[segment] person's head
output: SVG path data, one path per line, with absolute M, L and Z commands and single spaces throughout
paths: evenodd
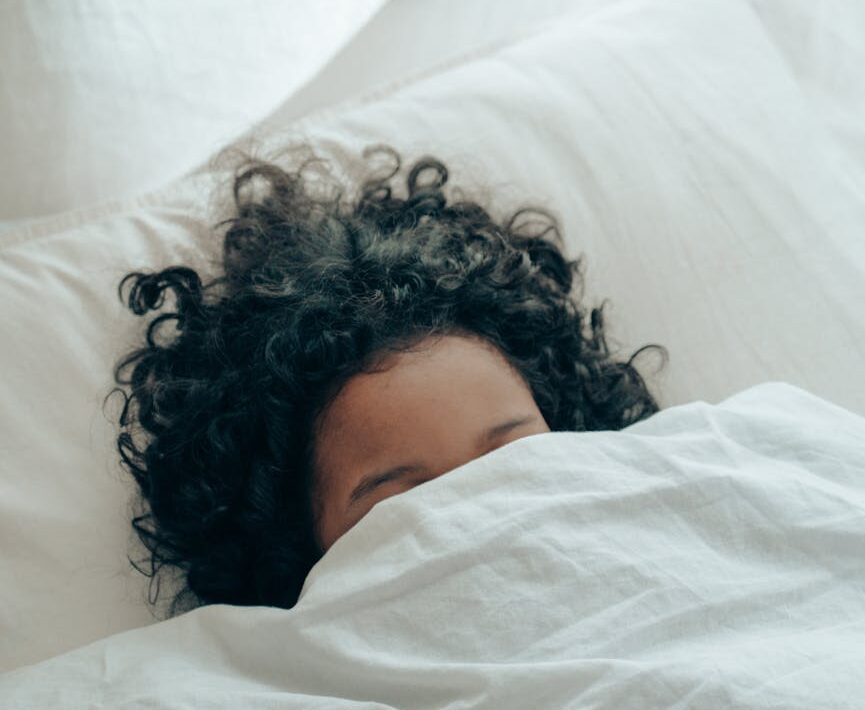
M 393 196 L 388 182 L 399 170 L 399 154 L 382 145 L 396 163 L 389 175 L 364 180 L 356 200 L 312 195 L 301 174 L 308 161 L 292 172 L 266 161 L 248 159 L 234 175 L 235 216 L 224 222 L 223 274 L 204 286 L 195 270 L 186 266 L 126 274 L 119 288 L 133 281 L 126 302 L 138 316 L 161 307 L 167 290 L 176 296 L 176 310 L 156 317 L 147 329 L 146 344 L 123 357 L 114 369 L 116 382 L 126 386 L 118 443 L 122 463 L 139 483 L 141 511 L 132 524 L 148 551 L 152 579 L 164 567 L 180 569 L 187 585 L 175 602 L 190 594 L 196 603 L 294 606 L 308 571 L 332 545 L 379 501 L 447 472 L 519 437 L 550 431 L 619 430 L 659 410 L 632 361 L 643 347 L 623 363 L 613 359 L 605 342 L 601 307 L 586 313 L 573 291 L 581 290 L 580 259 L 566 259 L 555 219 L 542 209 L 522 208 L 501 224 L 475 201 L 448 202 L 443 190 L 449 173 L 441 162 L 428 156 L 417 161 L 408 173 L 406 199 Z M 550 221 L 538 232 L 517 218 L 533 211 Z M 173 337 L 155 337 L 165 320 L 178 326 Z M 249 196 L 257 179 L 270 189 L 261 197 Z M 419 177 L 429 170 L 433 179 L 422 184 Z
M 322 548 L 327 550 L 335 540 L 367 513 L 376 502 L 438 476 L 511 441 L 527 435 L 550 431 L 523 376 L 490 341 L 463 332 L 421 340 L 416 350 L 391 356 L 386 368 L 354 375 L 320 417 L 314 437 L 316 454 L 313 464 L 319 490 L 316 533 Z

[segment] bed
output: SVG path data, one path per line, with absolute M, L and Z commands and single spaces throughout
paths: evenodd
M 569 252 L 586 255 L 586 300 L 607 300 L 611 340 L 623 356 L 650 341 L 668 348 L 669 364 L 637 363 L 665 410 L 623 432 L 542 435 L 521 440 L 406 494 L 384 501 L 334 546 L 310 574 L 297 609 L 205 607 L 172 619 L 156 619 L 146 602 L 147 581 L 128 567 L 130 483 L 116 461 L 114 421 L 100 409 L 117 355 L 140 341 L 142 325 L 116 299 L 116 284 L 127 271 L 189 262 L 214 275 L 220 245 L 210 227 L 224 216 L 230 171 L 223 151 L 153 191 L 107 200 L 29 222 L 0 234 L 0 316 L 2 324 L 0 503 L 0 706 L 16 707 L 579 707 L 584 708 L 859 707 L 865 632 L 865 385 L 865 84 L 865 8 L 852 0 L 771 2 L 767 0 L 582 0 L 554 7 L 531 24 L 499 25 L 494 38 L 477 44 L 468 30 L 443 58 L 414 55 L 410 72 L 377 73 L 411 41 L 373 42 L 387 27 L 369 21 L 370 46 L 360 30 L 309 83 L 230 145 L 274 153 L 291 141 L 310 141 L 340 175 L 355 175 L 365 146 L 390 142 L 409 160 L 431 153 L 447 163 L 453 184 L 486 200 L 497 216 L 523 205 L 542 205 L 559 216 Z M 426 13 L 423 33 L 445 32 L 449 20 Z M 358 94 L 336 100 L 338 81 L 351 82 Z M 408 11 L 386 7 L 405 26 Z

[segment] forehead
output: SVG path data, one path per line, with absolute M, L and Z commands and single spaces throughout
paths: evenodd
M 446 435 L 450 428 L 490 412 L 495 414 L 514 402 L 515 398 L 532 399 L 528 387 L 495 346 L 478 338 L 450 335 L 421 342 L 413 351 L 391 355 L 382 363 L 383 371 L 358 374 L 348 381 L 324 413 L 320 428 L 322 437 L 373 449 L 398 444 L 401 437 L 418 436 Z

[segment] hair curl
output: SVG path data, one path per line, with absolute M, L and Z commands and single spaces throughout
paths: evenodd
M 501 225 L 473 201 L 448 202 L 442 189 L 449 176 L 444 164 L 430 155 L 417 160 L 407 176 L 408 198 L 395 197 L 388 182 L 400 169 L 400 155 L 389 146 L 371 146 L 362 155 L 384 152 L 396 162 L 389 175 L 364 180 L 356 203 L 311 195 L 301 174 L 309 159 L 294 172 L 249 155 L 235 171 L 233 186 L 236 215 L 214 226 L 229 225 L 223 241 L 222 274 L 204 286 L 195 269 L 176 265 L 153 273 L 129 272 L 120 283 L 118 295 L 138 317 L 162 307 L 168 290 L 175 295 L 175 310 L 159 314 L 147 325 L 146 344 L 118 360 L 113 375 L 124 397 L 117 443 L 123 466 L 138 482 L 140 511 L 131 524 L 149 553 L 149 570 L 128 561 L 151 580 L 151 603 L 155 605 L 162 568 L 181 573 L 184 585 L 171 604 L 172 616 L 183 597 L 200 604 L 268 605 L 289 608 L 295 604 L 307 574 L 323 553 L 313 533 L 319 494 L 313 469 L 316 420 L 351 376 L 372 369 L 385 353 L 404 351 L 433 334 L 471 334 L 494 344 L 524 378 L 551 431 L 619 430 L 660 410 L 632 362 L 644 350 L 663 346 L 644 345 L 625 362 L 614 361 L 605 342 L 602 308 L 583 311 L 573 290 L 582 290 L 581 259 L 566 260 L 556 219 L 545 210 L 523 207 Z M 516 225 L 518 218 L 533 211 L 551 221 L 542 231 Z M 176 332 L 167 342 L 156 342 L 161 324 L 174 321 Z M 268 188 L 264 196 L 247 195 L 258 179 Z

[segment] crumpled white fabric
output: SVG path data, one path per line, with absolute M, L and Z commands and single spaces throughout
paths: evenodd
M 210 606 L 151 626 L 122 633 L 58 657 L 0 676 L 0 706 L 21 709 L 108 707 L 187 708 L 586 708 L 599 709 L 704 708 L 861 708 L 865 684 L 865 419 L 789 384 L 768 381 L 713 405 L 700 401 L 669 408 L 621 432 L 555 432 L 522 438 L 407 492 L 381 501 L 330 549 L 309 575 L 297 606 L 291 610 Z
M 267 146 L 307 135 L 340 176 L 352 174 L 363 146 L 387 140 L 401 150 L 404 170 L 394 186 L 402 196 L 411 160 L 432 152 L 449 166 L 451 194 L 477 198 L 503 219 L 523 204 L 545 206 L 560 214 L 568 255 L 586 254 L 586 306 L 607 302 L 605 329 L 619 359 L 650 342 L 668 347 L 670 363 L 658 377 L 651 357 L 636 361 L 664 407 L 700 399 L 714 403 L 764 380 L 784 380 L 865 416 L 865 266 L 865 112 L 865 40 L 865 4 L 856 0 L 689 0 L 574 0 L 568 12 L 518 39 L 451 61 L 295 122 L 279 111 L 261 136 Z M 144 326 L 116 299 L 116 287 L 124 273 L 184 263 L 207 271 L 221 245 L 209 228 L 224 215 L 209 210 L 210 188 L 229 176 L 205 169 L 145 195 L 75 210 L 0 235 L 0 334 L 0 395 L 0 672 L 34 663 L 118 632 L 153 623 L 145 603 L 148 581 L 133 571 L 126 558 L 131 529 L 127 505 L 135 481 L 117 466 L 115 424 L 100 411 L 115 357 L 143 341 Z M 125 142 L 137 164 L 146 145 Z M 7 159 L 2 179 L 19 179 Z

